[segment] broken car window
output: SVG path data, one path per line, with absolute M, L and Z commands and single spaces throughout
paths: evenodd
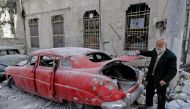
M 88 59 L 93 62 L 102 62 L 105 61 L 113 59 L 112 58 L 106 54 L 102 53 L 89 53 L 91 54 L 87 54 Z
M 53 67 L 53 65 L 54 57 L 45 56 L 41 56 L 40 58 L 40 62 L 39 66 L 49 67 Z
M 37 61 L 37 56 L 31 56 L 33 57 L 29 57 L 29 59 L 27 63 L 29 65 L 35 65 L 35 64 Z

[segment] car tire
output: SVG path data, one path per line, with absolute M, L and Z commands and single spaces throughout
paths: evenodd
M 74 102 L 68 101 L 68 108 L 71 109 L 83 109 L 83 104 Z
M 84 105 L 83 109 L 101 109 L 101 108 L 93 106 L 88 105 Z
M 97 107 L 84 104 L 73 102 L 68 102 L 68 105 L 69 109 L 99 109 L 101 108 L 97 108 Z

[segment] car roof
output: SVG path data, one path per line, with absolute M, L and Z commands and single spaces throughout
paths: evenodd
M 36 51 L 33 52 L 32 55 L 53 55 L 65 57 L 68 56 L 78 56 L 87 54 L 95 52 L 100 52 L 102 51 L 88 48 L 76 47 L 63 47 L 61 48 L 56 48 L 44 49 Z
M 11 50 L 15 49 L 18 50 L 16 48 L 7 46 L 0 46 L 0 50 Z

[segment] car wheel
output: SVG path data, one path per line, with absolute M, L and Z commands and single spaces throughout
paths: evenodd
M 9 88 L 17 89 L 15 82 L 13 78 L 13 77 L 10 76 L 8 79 L 8 84 L 7 84 Z
M 101 108 L 97 108 L 97 107 L 84 104 L 73 102 L 68 102 L 68 105 L 69 109 L 99 109 Z
M 101 109 L 101 108 L 93 106 L 88 105 L 84 105 L 83 109 Z
M 84 105 L 83 104 L 74 102 L 68 101 L 68 108 L 71 109 L 83 109 Z

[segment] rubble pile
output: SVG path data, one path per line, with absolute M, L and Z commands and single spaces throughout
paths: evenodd
M 168 87 L 167 94 L 167 98 L 166 109 L 189 109 L 190 107 L 190 73 L 183 70 L 181 70 L 180 72 L 179 70 L 180 78 L 177 85 L 174 89 L 169 89 Z M 146 96 L 145 98 L 146 92 L 146 90 L 143 91 L 143 92 L 137 100 L 137 102 L 140 106 L 141 105 L 145 104 Z M 156 93 L 154 99 L 154 103 L 156 106 L 157 102 L 157 98 Z
M 169 91 L 168 95 L 169 99 L 167 104 L 166 105 L 166 109 L 189 109 L 190 105 L 190 73 L 183 70 L 181 70 L 180 72 L 179 70 L 180 78 L 177 85 L 174 90 Z

